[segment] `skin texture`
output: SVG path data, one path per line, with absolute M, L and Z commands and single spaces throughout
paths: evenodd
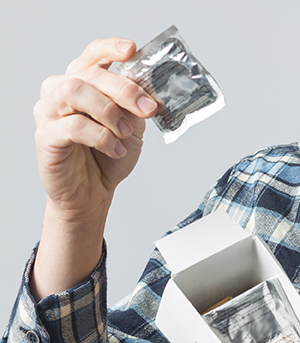
M 104 227 L 109 208 L 117 185 L 130 174 L 136 164 L 142 149 L 145 120 L 155 114 L 157 105 L 152 98 L 133 82 L 122 76 L 112 73 L 108 69 L 113 61 L 125 61 L 132 57 L 136 50 L 136 46 L 132 41 L 119 38 L 97 39 L 91 43 L 78 58 L 71 62 L 64 75 L 51 76 L 44 81 L 41 88 L 41 96 L 34 109 L 34 116 L 36 124 L 35 139 L 39 169 L 42 181 L 48 195 L 42 234 L 30 283 L 31 292 L 37 302 L 48 295 L 57 293 L 73 287 L 82 282 L 90 275 L 101 257 Z

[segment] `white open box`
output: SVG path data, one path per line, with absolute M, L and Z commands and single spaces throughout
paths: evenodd
M 172 272 L 172 276 L 165 288 L 157 315 L 156 324 L 166 337 L 173 343 L 220 343 L 220 341 L 203 319 L 200 314 L 219 301 L 229 295 L 235 296 L 272 277 L 277 276 L 281 283 L 298 319 L 300 319 L 300 297 L 282 268 L 266 244 L 260 237 L 251 235 L 244 230 L 224 212 L 217 211 L 156 242 L 156 245 L 166 260 Z

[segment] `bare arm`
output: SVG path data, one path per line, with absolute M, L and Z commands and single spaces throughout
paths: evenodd
M 99 39 L 90 44 L 79 58 L 70 64 L 65 75 L 51 77 L 44 81 L 41 91 L 41 98 L 35 106 L 34 114 L 37 127 L 35 137 L 40 174 L 48 196 L 43 229 L 31 280 L 31 290 L 37 302 L 48 295 L 63 291 L 80 283 L 88 277 L 100 259 L 106 218 L 116 186 L 131 173 L 140 155 L 145 124 L 144 119 L 152 116 L 156 111 L 156 103 L 136 84 L 121 76 L 107 71 L 113 61 L 123 61 L 132 57 L 136 48 L 133 42 L 117 38 L 103 40 Z

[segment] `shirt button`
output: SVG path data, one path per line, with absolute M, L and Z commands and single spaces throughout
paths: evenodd
M 26 336 L 27 342 L 32 343 L 39 343 L 40 341 L 39 337 L 38 336 L 35 332 L 31 331 L 28 331 L 26 334 Z

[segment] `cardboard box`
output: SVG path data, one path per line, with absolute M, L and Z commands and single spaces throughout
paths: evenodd
M 282 268 L 266 244 L 260 237 L 251 235 L 241 228 L 229 215 L 222 211 L 217 211 L 156 242 L 156 245 L 166 260 L 172 272 L 172 276 L 165 288 L 157 315 L 156 324 L 166 337 L 173 343 L 220 343 L 220 341 L 205 322 L 200 314 L 219 301 L 229 295 L 235 296 L 272 277 L 278 277 L 284 289 L 298 319 L 300 319 L 300 297 Z

